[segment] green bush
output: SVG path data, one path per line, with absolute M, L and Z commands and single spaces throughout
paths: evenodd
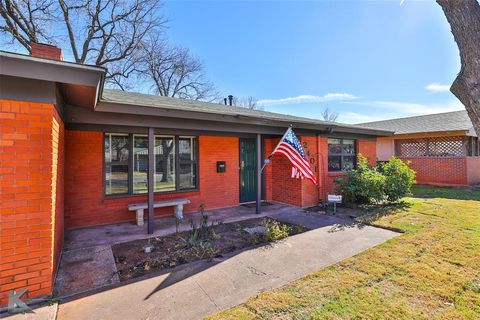
M 367 158 L 360 154 L 358 154 L 357 165 L 356 169 L 352 169 L 345 172 L 345 177 L 340 177 L 336 179 L 336 182 L 339 186 L 339 191 L 343 196 L 345 202 L 350 203 L 365 204 L 381 202 L 384 198 L 383 189 L 385 182 L 385 176 L 378 172 L 377 168 L 369 166 Z
M 379 164 L 379 170 L 385 177 L 385 182 L 384 191 L 388 201 L 391 202 L 395 202 L 397 201 L 406 195 L 410 194 L 412 185 L 415 183 L 416 172 L 410 168 L 407 163 L 398 158 L 394 156 L 387 162 Z
M 389 161 L 373 167 L 368 164 L 368 160 L 362 155 L 358 153 L 358 159 L 357 168 L 345 171 L 345 177 L 340 177 L 335 180 L 338 186 L 338 190 L 343 196 L 346 203 L 368 204 L 386 202 L 395 202 L 410 193 L 411 187 L 415 181 L 415 173 L 405 162 L 393 156 Z

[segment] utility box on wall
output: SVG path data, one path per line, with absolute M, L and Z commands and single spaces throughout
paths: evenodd
M 217 173 L 224 173 L 226 170 L 226 162 L 224 161 L 217 161 Z

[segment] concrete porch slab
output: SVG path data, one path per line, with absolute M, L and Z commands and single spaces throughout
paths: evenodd
M 238 304 L 261 291 L 282 286 L 287 283 L 377 245 L 397 235 L 395 232 L 368 226 L 351 225 L 347 228 L 337 228 L 333 224 L 290 237 L 278 243 L 234 253 L 211 261 L 202 261 L 174 268 L 171 272 L 94 294 L 68 302 L 59 305 L 57 319 L 130 319 L 195 319 Z
M 143 226 L 137 226 L 135 222 L 127 222 L 98 226 L 66 230 L 65 234 L 64 251 L 68 251 L 83 248 L 95 247 L 102 245 L 112 245 L 118 243 L 147 238 L 154 236 L 163 236 L 176 233 L 175 221 L 174 217 L 155 218 L 155 226 L 153 235 L 147 234 L 147 223 Z M 243 206 L 239 206 L 210 210 L 206 212 L 209 216 L 209 222 L 216 222 L 221 221 L 227 223 L 262 217 L 283 212 L 292 214 L 303 212 L 301 208 L 294 207 L 286 204 L 274 203 L 274 204 L 262 207 L 262 213 L 258 215 L 255 212 L 255 208 L 248 208 Z M 179 227 L 179 231 L 186 231 L 191 229 L 190 222 L 191 218 L 198 224 L 200 220 L 200 213 L 194 213 L 192 214 L 184 214 L 185 218 Z
M 63 251 L 59 269 L 55 282 L 54 291 L 54 297 L 64 297 L 75 293 L 79 293 L 113 284 L 119 283 L 119 279 L 112 251 L 108 244 L 103 246 L 99 246 L 68 251 Z

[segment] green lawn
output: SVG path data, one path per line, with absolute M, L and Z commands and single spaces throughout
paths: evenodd
M 365 219 L 373 224 L 401 229 L 405 233 L 379 246 L 275 290 L 265 292 L 251 298 L 243 304 L 214 315 L 208 319 L 480 319 L 480 190 L 421 187 L 415 187 L 414 197 L 404 199 L 403 204 L 369 211 Z

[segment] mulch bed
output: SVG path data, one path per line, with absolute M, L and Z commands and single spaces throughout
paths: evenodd
M 112 246 L 113 253 L 120 281 L 125 281 L 152 272 L 156 272 L 183 264 L 205 259 L 220 258 L 224 254 L 252 246 L 270 242 L 261 234 L 250 234 L 242 229 L 262 226 L 265 220 L 274 221 L 269 218 L 256 218 L 248 220 L 225 224 L 221 223 L 213 225 L 209 224 L 208 228 L 203 229 L 198 226 L 196 237 L 191 231 L 187 231 L 162 237 L 156 237 L 122 243 Z M 288 234 L 292 235 L 308 231 L 302 226 L 280 223 L 288 226 Z M 144 248 L 148 245 L 153 246 L 152 252 L 146 254 Z

